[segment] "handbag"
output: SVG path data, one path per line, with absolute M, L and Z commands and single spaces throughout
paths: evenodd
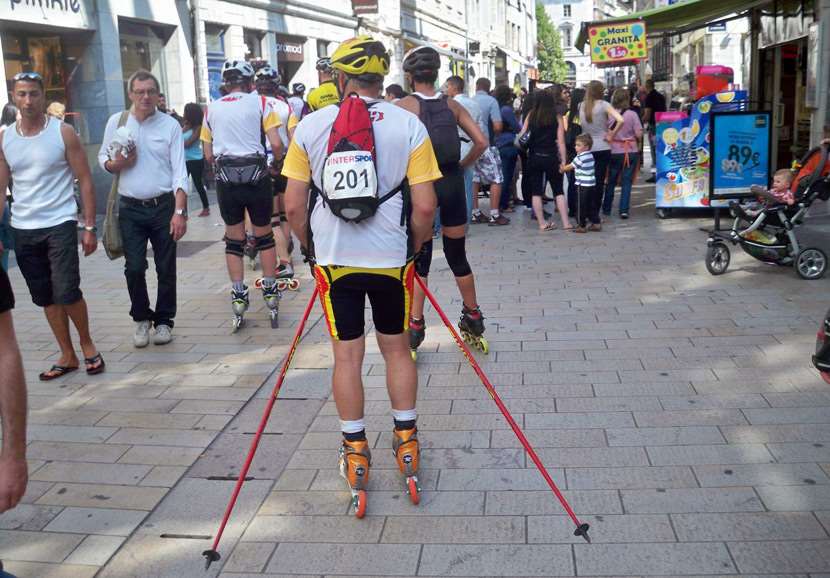
M 527 152 L 528 147 L 531 137 L 531 130 L 526 131 L 528 132 L 517 134 L 514 140 L 514 146 L 523 152 Z
M 120 229 L 118 214 L 118 187 L 120 179 L 120 172 L 114 176 L 107 202 L 106 215 L 103 224 L 103 229 L 102 244 L 109 259 L 114 260 L 124 256 L 123 244 Z M 129 109 L 121 113 L 117 127 L 119 128 L 125 125 L 129 115 Z

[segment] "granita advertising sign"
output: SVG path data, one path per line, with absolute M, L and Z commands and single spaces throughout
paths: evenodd
M 646 32 L 646 24 L 642 21 L 636 21 L 590 24 L 588 32 L 591 60 L 592 64 L 602 66 L 631 63 L 646 59 L 647 55 Z

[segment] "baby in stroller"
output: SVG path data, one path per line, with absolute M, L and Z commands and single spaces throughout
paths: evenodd
M 828 266 L 828 257 L 822 248 L 813 246 L 805 247 L 798 238 L 797 230 L 805 221 L 809 210 L 816 200 L 830 200 L 830 163 L 827 158 L 830 147 L 823 141 L 821 146 L 809 151 L 793 170 L 782 169 L 775 173 L 773 188 L 767 191 L 764 187 L 752 188 L 751 193 L 762 202 L 748 207 L 736 201 L 730 202 L 730 211 L 735 218 L 731 229 L 726 233 L 712 230 L 707 244 L 706 267 L 712 275 L 724 274 L 729 266 L 730 254 L 727 243 L 739 245 L 744 252 L 758 260 L 779 265 L 792 265 L 803 279 L 817 279 L 823 276 Z

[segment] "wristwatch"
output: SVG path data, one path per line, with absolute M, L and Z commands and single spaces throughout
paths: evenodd
M 84 225 L 79 225 L 79 227 L 78 228 L 83 230 L 87 232 L 90 232 L 94 234 L 97 234 L 97 226 L 93 225 L 92 226 Z
M 188 214 L 186 207 L 181 209 L 176 209 L 175 212 L 176 215 L 179 215 L 184 217 L 187 218 Z

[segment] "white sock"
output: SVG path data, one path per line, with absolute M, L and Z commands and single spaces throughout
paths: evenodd
M 475 208 L 474 210 L 473 208 L 473 215 L 477 216 L 480 215 L 481 215 L 481 211 L 479 208 Z
M 341 431 L 344 433 L 358 433 L 365 430 L 365 423 L 363 418 L 356 420 L 340 420 Z
M 496 209 L 490 209 L 490 214 L 492 217 L 496 217 L 499 215 L 499 211 Z
M 406 410 L 397 410 L 393 408 L 392 410 L 393 419 L 400 422 L 409 421 L 415 421 L 417 418 L 417 412 L 415 408 L 410 409 Z

